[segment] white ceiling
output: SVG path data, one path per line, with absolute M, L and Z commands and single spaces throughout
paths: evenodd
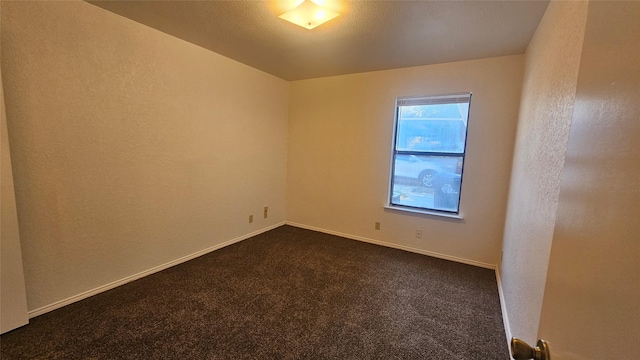
M 343 13 L 339 17 L 312 30 L 306 30 L 276 17 L 294 6 L 294 0 L 256 1 L 110 1 L 88 1 L 100 7 L 213 51 L 286 80 L 295 80 L 370 71 L 475 59 L 524 53 L 527 46 L 547 6 L 549 1 L 512 0 L 508 1 L 350 1 L 328 0 L 328 6 Z

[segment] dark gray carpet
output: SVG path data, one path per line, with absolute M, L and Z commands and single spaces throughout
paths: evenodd
M 287 226 L 276 229 L 109 291 L 32 319 L 30 324 L 0 337 L 2 359 L 387 359 L 509 359 L 494 271 Z

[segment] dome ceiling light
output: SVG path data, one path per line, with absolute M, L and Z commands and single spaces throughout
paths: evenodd
M 280 18 L 310 30 L 326 22 L 331 20 L 340 15 L 339 13 L 327 9 L 320 5 L 320 1 L 308 0 L 310 1 L 303 0 L 300 4 L 293 9 L 280 15 L 279 18 Z

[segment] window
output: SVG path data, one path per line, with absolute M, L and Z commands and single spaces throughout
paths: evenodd
M 390 207 L 416 211 L 455 215 L 459 214 L 459 207 L 466 143 L 471 93 L 463 94 L 422 97 L 408 97 L 398 98 L 396 102 L 396 115 L 389 201 Z

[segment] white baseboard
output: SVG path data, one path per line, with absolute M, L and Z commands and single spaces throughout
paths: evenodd
M 510 348 L 510 342 L 512 337 L 507 310 L 505 298 L 502 285 L 499 266 L 496 266 L 496 276 L 497 282 L 500 301 L 505 333 L 506 335 L 507 347 Z
M 270 226 L 207 248 L 166 263 L 141 272 L 78 294 L 28 312 L 28 317 L 32 318 L 57 309 L 70 304 L 125 284 L 168 268 L 185 262 L 214 251 L 276 228 L 286 224 L 282 222 L 277 224 Z
M 354 235 L 339 232 L 315 227 L 288 221 L 285 224 L 292 226 L 342 237 L 383 246 L 420 254 L 465 264 L 490 269 L 496 269 L 496 265 L 477 261 L 443 254 L 396 244 L 372 239 Z

